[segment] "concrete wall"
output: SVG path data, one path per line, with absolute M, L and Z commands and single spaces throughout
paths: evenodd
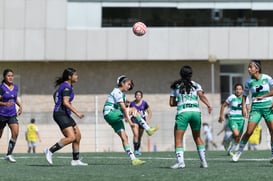
M 211 77 L 210 62 L 196 61 L 192 62 L 188 61 L 133 61 L 127 62 L 123 61 L 103 62 L 71 62 L 67 61 L 65 62 L 2 62 L 0 68 L 0 74 L 4 68 L 9 68 L 13 69 L 17 77 L 18 77 L 15 82 L 20 84 L 20 88 L 21 94 L 29 94 L 27 95 L 36 94 L 52 94 L 54 90 L 54 82 L 56 77 L 60 76 L 65 68 L 70 67 L 76 68 L 79 74 L 79 81 L 75 85 L 75 92 L 78 94 L 108 94 L 115 86 L 117 77 L 124 74 L 133 79 L 135 84 L 135 90 L 139 89 L 146 93 L 152 94 L 157 93 L 169 93 L 171 83 L 180 77 L 179 72 L 182 65 L 191 65 L 193 69 L 193 79 L 201 84 L 206 92 L 211 92 Z M 219 77 L 217 76 L 215 78 L 216 86 L 216 92 L 219 92 Z M 215 74 L 219 75 L 219 63 L 215 63 Z
M 273 28 L 255 27 L 250 28 L 242 27 L 201 28 L 148 28 L 147 34 L 142 37 L 138 37 L 134 36 L 130 28 L 103 28 L 97 27 L 90 29 L 68 29 L 70 20 L 74 18 L 68 15 L 68 2 L 64 0 L 0 0 L 0 60 L 5 61 L 24 60 L 31 61 L 44 60 L 49 61 L 62 60 L 80 61 L 85 60 L 89 61 L 122 60 L 207 60 L 210 55 L 214 55 L 219 59 L 273 59 Z M 93 7 L 96 12 L 100 12 L 101 7 L 96 3 Z

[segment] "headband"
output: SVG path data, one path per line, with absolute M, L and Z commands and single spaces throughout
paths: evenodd
M 261 67 L 260 63 L 259 63 L 255 61 L 250 62 L 255 64 L 254 65 L 258 68 L 259 68 L 260 72 L 261 71 Z

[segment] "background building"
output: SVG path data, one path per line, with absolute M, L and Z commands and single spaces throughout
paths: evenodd
M 116 78 L 123 73 L 135 80 L 135 89 L 143 90 L 145 99 L 149 102 L 153 111 L 153 123 L 161 126 L 160 130 L 153 138 L 146 138 L 143 150 L 152 151 L 154 146 L 160 151 L 173 150 L 173 128 L 175 109 L 168 107 L 168 101 L 171 82 L 179 77 L 179 70 L 182 65 L 187 64 L 192 65 L 194 72 L 194 79 L 202 85 L 214 108 L 212 115 L 209 115 L 203 110 L 203 120 L 213 125 L 214 134 L 220 130 L 222 125 L 217 123 L 221 102 L 231 93 L 235 83 L 242 82 L 248 76 L 247 65 L 251 59 L 262 59 L 263 72 L 272 75 L 273 41 L 272 17 L 273 1 L 243 0 L 236 1 L 220 0 L 207 1 L 199 0 L 126 0 L 0 0 L 0 66 L 2 70 L 8 67 L 14 69 L 16 76 L 16 82 L 19 86 L 24 113 L 20 118 L 21 124 L 21 136 L 15 151 L 22 152 L 26 147 L 22 134 L 24 130 L 24 125 L 28 123 L 31 117 L 35 117 L 40 128 L 41 136 L 43 141 L 38 148 L 42 150 L 45 145 L 51 144 L 60 136 L 58 128 L 52 119 L 54 79 L 61 74 L 64 68 L 73 67 L 77 69 L 80 77 L 79 81 L 75 86 L 76 96 L 75 104 L 86 114 L 86 118 L 79 123 L 83 132 L 83 151 L 120 151 L 120 142 L 102 118 L 101 110 L 106 96 L 115 85 Z M 142 37 L 137 37 L 133 35 L 131 28 L 135 21 L 143 21 L 148 27 L 148 33 Z M 186 149 L 195 149 L 189 131 L 186 140 Z M 267 148 L 268 143 L 266 130 L 261 148 Z M 216 141 L 220 144 L 221 137 L 215 136 Z M 133 92 L 128 97 L 133 99 Z

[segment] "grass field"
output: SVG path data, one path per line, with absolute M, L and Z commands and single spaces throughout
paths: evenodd
M 49 166 L 46 161 L 43 154 L 14 154 L 18 163 L 9 163 L 4 160 L 0 160 L 0 170 L 1 174 L 0 179 L 2 181 L 76 181 L 94 180 L 99 181 L 132 181 L 136 180 L 145 181 L 152 181 L 156 180 L 163 181 L 177 181 L 175 180 L 186 181 L 209 180 L 234 181 L 238 180 L 242 181 L 259 180 L 272 180 L 273 176 L 273 165 L 269 162 L 271 155 L 269 150 L 263 151 L 245 151 L 240 160 L 236 163 L 232 162 L 230 157 L 226 155 L 226 152 L 220 151 L 207 151 L 207 159 L 209 166 L 207 169 L 199 168 L 199 161 L 197 153 L 189 151 L 185 153 L 186 168 L 175 170 L 169 168 L 175 161 L 174 154 L 169 152 L 144 153 L 140 158 L 148 162 L 141 166 L 131 166 L 128 158 L 125 153 L 82 153 L 83 161 L 90 164 L 84 167 L 74 167 L 70 166 L 71 154 L 65 153 L 56 153 L 53 158 L 54 166 Z

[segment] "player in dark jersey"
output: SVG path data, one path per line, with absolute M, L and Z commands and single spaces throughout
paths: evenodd
M 144 99 L 143 101 L 143 92 L 139 90 L 135 92 L 135 100 L 131 102 L 130 103 L 130 107 L 132 107 L 136 109 L 144 120 L 145 120 L 147 124 L 149 124 L 152 116 L 152 112 L 148 104 Z M 131 119 L 134 124 L 134 126 L 131 126 L 132 131 L 134 136 L 133 138 L 134 150 L 135 155 L 141 155 L 140 148 L 141 144 L 141 140 L 144 130 L 139 121 L 134 117 L 131 118 Z
M 2 135 L 5 127 L 7 123 L 11 131 L 11 137 L 9 141 L 7 153 L 5 159 L 10 162 L 14 163 L 17 161 L 13 158 L 12 153 L 15 146 L 19 131 L 19 126 L 17 118 L 17 115 L 20 115 L 22 112 L 22 106 L 18 99 L 17 95 L 18 91 L 18 87 L 17 85 L 13 83 L 14 77 L 14 72 L 10 69 L 5 69 L 3 73 L 3 79 L 2 83 L 0 87 L 0 138 Z M 16 109 L 16 104 L 18 107 L 18 112 Z
M 82 162 L 79 158 L 79 150 L 81 135 L 79 128 L 76 123 L 71 116 L 71 112 L 72 112 L 81 119 L 85 116 L 75 108 L 71 103 L 73 101 L 74 97 L 73 87 L 72 84 L 78 81 L 78 75 L 75 69 L 71 68 L 64 69 L 63 76 L 56 80 L 56 87 L 58 87 L 54 94 L 54 99 L 55 105 L 53 113 L 53 118 L 60 128 L 64 136 L 61 140 L 48 149 L 48 148 L 44 150 L 48 164 L 53 165 L 52 158 L 53 153 L 59 150 L 68 144 L 72 143 L 73 156 L 73 160 L 71 162 L 71 166 L 85 166 L 89 164 Z

